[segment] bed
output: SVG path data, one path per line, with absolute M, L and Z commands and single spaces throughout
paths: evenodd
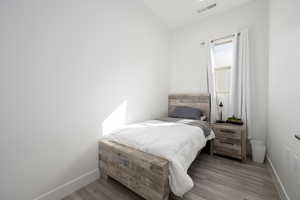
M 170 191 L 177 196 L 181 196 L 193 187 L 193 182 L 187 173 L 188 168 L 207 142 L 214 138 L 214 134 L 209 128 L 207 123 L 199 120 L 166 118 L 153 120 L 131 125 L 116 131 L 99 141 L 99 165 L 101 177 L 105 179 L 110 177 L 118 181 L 141 196 L 148 200 L 165 200 L 169 198 Z M 210 113 L 210 99 L 209 95 L 204 94 L 202 95 L 169 95 L 169 114 L 173 112 L 176 107 L 183 106 L 200 109 L 209 121 Z

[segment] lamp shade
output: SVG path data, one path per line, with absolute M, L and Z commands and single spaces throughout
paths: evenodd
M 222 107 L 224 106 L 222 102 L 222 100 L 219 105 L 219 107 L 223 108 Z

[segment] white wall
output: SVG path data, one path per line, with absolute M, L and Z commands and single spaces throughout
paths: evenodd
M 268 49 L 268 5 L 266 0 L 256 0 L 222 14 L 211 17 L 199 22 L 174 31 L 170 40 L 171 58 L 171 70 L 170 93 L 192 93 L 207 92 L 206 68 L 205 59 L 205 48 L 199 43 L 212 39 L 225 36 L 243 29 L 248 28 L 250 32 L 251 75 L 252 79 L 252 89 L 251 93 L 252 97 L 252 105 L 253 137 L 260 139 L 264 139 L 267 131 L 267 105 Z
M 300 111 L 299 107 L 300 97 L 300 81 L 299 77 L 300 71 L 300 58 L 299 54 L 300 34 L 300 25 L 299 21 L 300 15 L 299 10 L 300 6 L 300 2 L 296 0 L 270 0 L 270 46 L 269 91 L 269 116 L 268 139 L 268 151 L 272 162 L 291 200 L 300 200 L 300 192 L 299 188 L 300 182 L 300 142 L 293 137 L 295 133 L 300 134 L 300 125 L 299 121 Z M 299 159 L 298 164 L 298 169 L 295 169 L 295 158 L 297 155 Z
M 101 136 L 102 122 L 123 102 L 127 101 L 127 122 L 141 120 L 156 117 L 166 113 L 167 107 L 168 82 L 167 78 L 168 72 L 167 61 L 168 53 L 168 33 L 164 25 L 159 22 L 143 4 L 141 0 L 96 0 L 53 0 L 49 1 L 27 0 L 1 0 L 0 5 L 0 90 L 1 94 L 0 103 L 0 133 L 0 200 L 30 200 L 84 174 L 97 169 L 97 140 Z

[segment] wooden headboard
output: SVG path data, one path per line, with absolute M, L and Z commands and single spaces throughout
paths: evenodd
M 210 119 L 210 95 L 208 94 L 191 95 L 187 94 L 171 94 L 173 95 L 169 95 L 169 97 L 168 110 L 169 114 L 174 110 L 176 106 L 184 106 L 201 109 L 200 110 Z

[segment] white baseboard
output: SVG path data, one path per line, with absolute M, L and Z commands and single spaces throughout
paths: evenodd
M 95 169 L 78 177 L 78 178 L 72 180 L 64 184 L 59 186 L 48 192 L 43 194 L 33 200 L 60 200 L 66 196 L 83 187 L 93 182 L 99 178 L 99 170 L 97 169 Z
M 270 167 L 270 171 L 272 175 L 273 180 L 275 181 L 275 185 L 278 192 L 280 196 L 281 200 L 290 200 L 290 199 L 282 182 L 272 162 L 268 154 L 267 156 L 267 160 Z

